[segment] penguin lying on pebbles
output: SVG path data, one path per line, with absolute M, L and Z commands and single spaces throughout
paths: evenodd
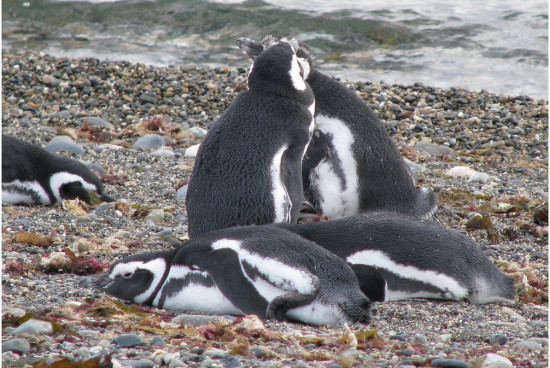
M 469 237 L 459 232 L 448 229 L 428 220 L 422 220 L 406 215 L 382 212 L 355 216 L 331 221 L 297 225 L 276 224 L 314 242 L 346 260 L 355 272 L 363 291 L 368 295 L 368 289 L 372 284 L 372 268 L 378 271 L 387 282 L 385 300 L 416 298 L 460 299 L 467 298 L 474 304 L 497 302 L 512 303 L 515 299 L 516 293 L 513 278 L 501 272 L 494 264 Z
M 310 51 L 306 44 L 300 43 L 296 55 L 309 65 L 310 71 L 306 79 L 313 91 L 316 100 L 315 123 L 315 132 L 303 162 L 303 180 L 306 197 L 315 209 L 330 219 L 334 219 L 370 211 L 393 211 L 425 218 L 431 217 L 436 209 L 436 195 L 427 188 L 417 189 L 407 166 L 391 139 L 382 123 L 362 99 L 353 91 L 340 82 L 317 71 L 311 65 Z M 240 38 L 235 42 L 253 61 L 270 47 L 279 43 L 278 39 L 268 36 L 259 42 L 246 38 Z
M 296 57 L 297 42 L 281 42 L 266 49 L 253 63 L 248 78 L 249 89 L 240 93 L 217 121 L 211 126 L 198 151 L 188 189 L 186 201 L 190 237 L 195 237 L 213 230 L 239 225 L 264 224 L 276 222 L 296 222 L 304 197 L 301 173 L 301 162 L 313 131 L 314 97 L 310 87 L 304 81 L 309 71 L 309 65 L 302 59 Z
M 8 135 L 2 134 L 2 203 L 9 204 L 50 204 L 67 199 L 79 198 L 89 203 L 92 200 L 88 191 L 94 191 L 102 201 L 112 201 L 113 199 L 104 193 L 103 185 L 100 180 L 93 172 L 80 162 L 71 158 L 57 155 L 49 152 L 41 147 Z
M 262 318 L 297 321 L 317 325 L 327 325 L 359 322 L 368 323 L 370 318 L 370 301 L 361 291 L 353 272 L 345 261 L 323 248 L 291 232 L 271 226 L 244 226 L 218 230 L 190 240 L 175 250 L 134 255 L 116 262 L 111 266 L 107 274 L 95 279 L 95 285 L 111 295 L 126 300 L 179 311 L 193 311 L 217 314 L 255 314 Z

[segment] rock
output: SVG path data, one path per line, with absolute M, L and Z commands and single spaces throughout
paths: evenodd
M 427 345 L 427 339 L 425 335 L 421 334 L 414 334 L 416 335 L 412 336 L 410 343 L 413 345 Z
M 162 147 L 152 152 L 151 155 L 157 157 L 174 157 L 175 155 L 174 151 L 170 149 Z
M 501 313 L 505 315 L 507 315 L 512 319 L 521 322 L 525 323 L 526 322 L 526 318 L 522 316 L 518 313 L 512 309 L 508 307 L 501 307 L 500 310 Z
M 188 184 L 186 184 L 178 189 L 176 192 L 175 200 L 185 200 L 187 193 L 188 188 Z
M 480 358 L 476 359 L 472 362 L 469 363 L 472 368 L 512 368 L 513 365 L 510 360 L 497 354 L 489 353 Z
M 187 367 L 188 365 L 183 362 L 179 359 L 175 358 L 174 360 L 173 358 L 168 366 L 168 368 L 174 368 L 183 367 Z
M 156 224 L 161 223 L 165 221 L 165 213 L 163 209 L 154 209 L 150 211 L 150 213 L 144 218 L 145 222 L 150 221 Z
M 469 179 L 474 175 L 479 173 L 477 171 L 466 166 L 455 166 L 445 172 L 445 175 L 456 178 L 464 178 Z
M 48 335 L 53 333 L 53 326 L 51 322 L 45 321 L 40 320 L 32 318 L 25 322 L 15 329 L 12 333 L 13 335 L 28 334 L 44 334 Z
M 165 145 L 165 141 L 163 137 L 159 135 L 155 134 L 148 134 L 141 137 L 134 143 L 134 147 L 137 149 L 144 150 L 150 150 L 159 148 Z
M 464 362 L 464 361 L 452 359 L 433 359 L 431 362 L 431 367 L 452 368 L 468 368 L 468 363 Z
M 55 138 L 47 144 L 44 148 L 47 151 L 51 153 L 66 152 L 73 153 L 77 155 L 85 154 L 85 149 L 80 145 L 71 140 L 69 137 L 64 136 L 60 136 Z
M 524 351 L 529 350 L 538 351 L 543 350 L 543 345 L 535 341 L 530 340 L 526 340 L 528 341 L 519 342 L 511 346 L 512 350 L 519 351 Z
M 198 151 L 200 146 L 199 144 L 188 147 L 185 151 L 184 156 L 187 157 L 192 157 L 192 158 L 196 157 Z
M 85 122 L 87 122 L 89 126 L 101 128 L 102 127 L 107 128 L 111 130 L 114 129 L 114 125 L 110 123 L 105 120 L 98 117 L 82 117 L 77 119 L 77 120 L 81 125 Z
M 504 345 L 508 340 L 508 338 L 506 335 L 502 334 L 494 334 L 489 337 L 489 343 L 493 345 L 496 344 L 500 345 Z
M 189 128 L 188 131 L 191 134 L 197 139 L 202 139 L 206 136 L 207 132 L 208 131 L 204 129 L 196 126 Z
M 177 323 L 183 325 L 189 325 L 195 327 L 203 325 L 207 323 L 221 320 L 226 319 L 222 316 L 197 315 L 185 314 L 180 314 L 171 320 L 172 323 Z
M 213 348 L 208 348 L 204 353 L 205 356 L 212 359 L 221 359 L 229 355 L 228 353 L 222 350 Z
M 45 84 L 55 86 L 59 85 L 61 82 L 61 80 L 60 80 L 55 77 L 54 76 L 45 74 L 45 75 L 42 76 L 42 82 Z
M 96 164 L 87 162 L 83 162 L 83 164 L 91 170 L 100 175 L 106 174 L 106 170 L 104 169 L 100 166 Z
M 127 367 L 136 368 L 153 368 L 156 364 L 152 361 L 147 359 L 143 359 L 135 360 L 130 359 L 128 360 L 121 360 L 120 362 L 123 366 Z
M 3 307 L 2 310 L 2 318 L 3 320 L 12 318 L 17 319 L 18 319 L 22 317 L 26 314 L 25 310 L 18 308 Z
M 17 353 L 24 354 L 30 351 L 31 347 L 30 342 L 27 340 L 23 338 L 15 338 L 10 340 L 9 340 L 2 343 L 2 353 L 9 351 L 15 352 Z
M 422 154 L 430 156 L 449 155 L 453 153 L 453 150 L 448 147 L 438 145 L 422 141 L 414 145 L 414 149 L 418 152 Z
M 98 339 L 100 335 L 100 333 L 99 331 L 89 330 L 79 330 L 78 333 L 82 338 L 94 339 Z
M 478 214 L 475 214 L 467 221 L 466 226 L 469 229 L 479 230 L 480 229 L 487 229 L 493 226 L 493 224 L 490 216 L 486 214 L 482 215 Z
M 157 94 L 151 93 L 142 93 L 139 98 L 142 102 L 146 103 L 150 103 L 152 104 L 156 103 L 158 99 L 156 95 Z
M 113 343 L 114 342 L 121 347 L 132 347 L 137 346 L 143 344 L 143 340 L 138 336 L 134 333 L 129 333 L 131 334 L 126 334 L 118 336 L 113 339 Z

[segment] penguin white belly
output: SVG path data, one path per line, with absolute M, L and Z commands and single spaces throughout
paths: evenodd
M 321 209 L 324 215 L 331 219 L 349 216 L 357 213 L 359 206 L 358 183 L 358 178 L 355 158 L 352 151 L 352 146 L 354 142 L 354 136 L 344 122 L 338 119 L 319 114 L 315 119 L 316 128 L 332 138 L 334 150 L 333 154 L 341 164 L 343 179 L 336 173 L 329 161 L 325 161 L 316 167 L 313 179 L 311 180 L 316 181 L 314 185 L 319 193 Z
M 288 148 L 288 146 L 284 145 L 277 151 L 272 160 L 270 168 L 271 182 L 271 192 L 274 203 L 275 214 L 274 215 L 274 222 L 290 222 L 290 213 L 292 204 L 287 190 L 282 180 L 281 170 L 282 164 L 282 157 L 284 153 Z
M 210 287 L 198 284 L 189 284 L 177 293 L 166 297 L 165 301 L 161 307 L 167 309 L 179 311 L 199 311 L 203 313 L 218 314 L 243 315 L 243 313 L 230 302 L 220 291 L 217 287 L 213 286 Z
M 440 290 L 440 294 L 432 291 L 420 291 L 410 292 L 392 289 L 392 285 L 388 285 L 386 300 L 399 299 L 415 297 L 444 298 L 442 299 L 460 299 L 468 295 L 468 289 L 463 286 L 455 279 L 447 275 L 431 270 L 420 269 L 413 266 L 400 264 L 394 261 L 383 252 L 379 250 L 361 250 L 345 258 L 349 264 L 361 264 L 371 266 L 391 272 L 403 278 L 418 281 L 432 286 Z
M 20 204 L 18 203 L 33 204 L 37 203 L 44 204 L 49 204 L 51 203 L 48 195 L 41 185 L 37 182 L 33 181 L 25 181 L 15 180 L 8 183 L 2 183 L 2 203 L 11 204 Z
M 349 322 L 342 313 L 336 306 L 329 306 L 322 303 L 316 299 L 309 304 L 294 308 L 288 310 L 286 314 L 288 318 L 301 321 L 313 325 L 340 325 Z

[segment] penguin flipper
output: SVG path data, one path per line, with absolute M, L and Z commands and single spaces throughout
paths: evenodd
M 316 297 L 319 289 L 320 283 L 318 278 L 315 278 L 313 288 L 310 293 L 305 294 L 303 293 L 293 292 L 276 297 L 268 304 L 267 313 L 268 318 L 283 321 L 287 320 L 286 314 L 288 310 L 294 308 L 311 303 Z
M 361 264 L 349 264 L 355 274 L 359 283 L 361 291 L 367 296 L 369 300 L 376 302 L 384 302 L 386 295 L 387 284 L 385 279 L 381 273 L 375 267 Z

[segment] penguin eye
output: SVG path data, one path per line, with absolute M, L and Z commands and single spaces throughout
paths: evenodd
M 121 277 L 125 278 L 129 278 L 134 274 L 130 272 L 127 272 L 121 275 L 123 276 Z
M 199 267 L 195 265 L 191 265 L 191 270 L 198 271 L 200 271 L 200 268 Z

